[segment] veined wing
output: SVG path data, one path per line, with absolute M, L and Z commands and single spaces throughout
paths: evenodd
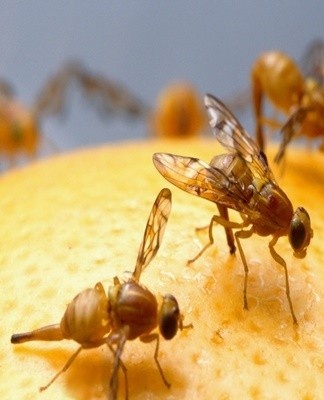
M 171 191 L 166 188 L 161 190 L 154 203 L 148 219 L 144 234 L 143 240 L 139 249 L 136 265 L 133 274 L 133 278 L 138 282 L 141 274 L 156 254 L 160 246 L 171 210 Z
M 301 127 L 301 125 L 305 119 L 309 110 L 305 107 L 298 107 L 298 109 L 291 114 L 291 115 L 281 129 L 280 132 L 282 136 L 282 141 L 279 148 L 278 152 L 275 157 L 274 161 L 279 164 L 284 157 L 286 149 L 293 137 L 297 134 Z
M 257 172 L 259 178 L 268 179 L 274 181 L 274 178 L 270 169 L 265 155 L 245 130 L 229 109 L 217 98 L 209 94 L 205 95 L 205 104 L 209 118 L 209 122 L 214 134 L 219 142 L 229 151 L 232 153 L 237 153 L 246 161 L 251 164 L 251 168 L 256 174 Z
M 249 198 L 246 191 L 237 180 L 227 176 L 222 170 L 211 166 L 203 161 L 196 158 L 186 157 L 165 153 L 155 153 L 153 156 L 153 161 L 156 167 L 163 177 L 176 186 L 189 193 L 206 199 L 244 213 L 251 215 L 248 205 Z
M 304 75 L 308 78 L 314 79 L 319 85 L 324 87 L 324 39 L 316 39 L 310 43 L 307 47 L 305 51 L 301 60 L 301 68 Z

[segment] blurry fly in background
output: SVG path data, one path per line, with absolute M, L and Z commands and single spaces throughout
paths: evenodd
M 304 258 L 313 233 L 309 215 L 303 207 L 298 207 L 294 212 L 291 202 L 283 190 L 279 187 L 269 166 L 265 155 L 258 145 L 249 135 L 231 111 L 217 98 L 208 93 L 204 98 L 210 125 L 214 135 L 220 144 L 228 151 L 224 154 L 216 155 L 209 164 L 195 157 L 177 155 L 169 153 L 154 153 L 153 158 L 153 163 L 162 176 L 172 184 L 186 192 L 213 202 L 217 205 L 220 214 L 212 216 L 209 226 L 209 241 L 202 249 L 189 263 L 195 262 L 214 243 L 213 232 L 213 225 L 218 224 L 224 227 L 228 245 L 232 255 L 235 251 L 235 244 L 237 245 L 244 268 L 244 279 L 243 298 L 244 308 L 248 310 L 247 289 L 249 267 L 240 240 L 250 238 L 253 234 L 272 237 L 268 245 L 271 256 L 284 269 L 285 277 L 286 294 L 293 322 L 297 325 L 297 319 L 291 299 L 287 265 L 285 261 L 275 250 L 275 246 L 279 238 L 288 237 L 294 256 L 298 258 Z M 243 222 L 230 221 L 228 213 L 228 208 L 239 212 Z
M 276 163 L 281 162 L 284 158 L 287 146 L 293 138 L 302 136 L 310 139 L 319 138 L 321 139 L 324 135 L 324 39 L 317 39 L 310 43 L 298 64 L 285 53 L 277 50 L 263 52 L 255 61 L 251 68 L 251 88 L 237 93 L 225 104 L 236 113 L 244 111 L 250 103 L 254 114 L 256 140 L 261 149 L 265 150 L 264 127 L 280 132 L 280 146 L 275 158 Z M 263 109 L 265 98 L 273 106 L 276 116 L 266 117 Z M 278 112 L 285 115 L 283 122 L 278 119 Z
M 9 167 L 16 165 L 17 159 L 23 155 L 30 159 L 34 158 L 38 155 L 42 139 L 48 139 L 41 132 L 42 121 L 47 117 L 63 115 L 66 111 L 67 95 L 71 87 L 75 86 L 81 89 L 82 96 L 88 100 L 101 117 L 137 119 L 145 121 L 149 136 L 172 138 L 184 138 L 199 135 L 207 124 L 200 95 L 192 85 L 186 82 L 176 82 L 169 85 L 160 92 L 155 106 L 151 107 L 123 86 L 105 77 L 88 70 L 79 62 L 69 62 L 49 78 L 32 105 L 26 106 L 16 99 L 12 87 L 5 81 L 0 81 L 0 158 L 2 162 L 6 161 Z M 48 143 L 54 149 L 53 143 Z
M 50 78 L 41 90 L 32 105 L 26 106 L 17 100 L 10 85 L 4 81 L 0 81 L 0 157 L 7 162 L 9 167 L 15 165 L 19 156 L 25 155 L 29 158 L 36 157 L 44 136 L 41 132 L 41 124 L 45 117 L 61 115 L 65 113 L 67 92 L 72 84 L 76 84 L 81 88 L 83 96 L 90 99 L 99 113 L 111 116 L 117 115 L 132 118 L 144 117 L 148 111 L 144 104 L 121 85 L 88 71 L 79 63 L 73 62 L 66 64 L 55 74 Z
M 323 148 L 324 124 L 324 89 L 323 82 L 324 60 L 324 41 L 318 41 L 307 49 L 300 68 L 287 54 L 279 51 L 269 51 L 261 54 L 251 67 L 251 84 L 252 106 L 254 114 L 256 140 L 261 150 L 265 150 L 264 127 L 266 126 L 280 130 L 281 137 L 279 149 L 275 159 L 278 163 L 284 159 L 287 146 L 293 138 L 301 136 L 311 139 L 318 138 L 322 140 L 321 148 Z M 282 123 L 276 118 L 266 118 L 263 108 L 264 99 L 268 99 L 276 109 L 285 115 L 287 119 Z
M 177 81 L 168 85 L 161 90 L 154 105 L 150 105 L 122 85 L 104 76 L 92 72 L 78 62 L 68 62 L 49 78 L 31 105 L 26 106 L 17 99 L 11 85 L 0 79 L 0 162 L 10 167 L 15 166 L 21 157 L 32 159 L 38 156 L 43 141 L 48 144 L 52 152 L 59 149 L 42 133 L 42 123 L 45 118 L 62 115 L 66 112 L 67 94 L 71 87 L 80 88 L 81 94 L 102 117 L 137 119 L 145 122 L 148 136 L 168 138 L 188 138 L 198 136 L 207 131 L 208 123 L 205 114 L 201 95 L 191 83 L 183 81 Z M 253 103 L 255 118 L 257 142 L 264 149 L 264 126 L 280 130 L 282 138 L 276 161 L 282 161 L 287 146 L 294 136 L 322 137 L 324 132 L 324 40 L 318 39 L 309 44 L 300 62 L 300 67 L 284 53 L 272 52 L 275 65 L 268 65 L 269 57 L 263 55 L 254 63 L 253 72 L 257 63 L 261 64 L 255 75 L 252 71 L 252 89 L 242 91 L 228 98 L 225 102 L 230 109 L 237 113 L 244 111 L 249 103 Z M 269 100 L 277 111 L 283 111 L 286 115 L 286 122 L 280 122 L 275 118 L 265 118 L 262 108 L 262 95 Z M 287 82 L 287 77 L 293 77 L 294 84 L 297 89 L 297 97 Z M 272 89 L 260 84 L 260 79 L 272 83 Z M 280 100 L 287 91 L 288 99 L 283 107 Z M 278 67 L 278 63 L 283 64 L 283 71 Z M 275 94 L 269 93 L 274 90 Z

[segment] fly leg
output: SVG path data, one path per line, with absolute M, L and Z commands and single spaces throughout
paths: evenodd
M 127 338 L 126 334 L 119 335 L 118 342 L 116 349 L 114 349 L 112 343 L 116 340 L 113 336 L 107 339 L 107 344 L 112 353 L 113 353 L 114 357 L 113 371 L 110 379 L 109 400 L 117 400 L 118 384 L 118 373 L 120 366 L 124 374 L 125 384 L 125 400 L 128 400 L 128 382 L 127 369 L 123 362 L 122 363 L 121 357 Z
M 228 220 L 228 215 L 226 207 L 227 219 L 222 216 L 214 215 L 211 219 L 208 230 L 209 236 L 209 241 L 200 251 L 193 259 L 188 260 L 188 264 L 190 264 L 194 262 L 201 257 L 201 256 L 214 242 L 213 231 L 213 227 L 214 223 L 222 225 L 224 228 L 226 233 L 229 232 L 229 236 L 227 236 L 227 240 L 230 248 L 231 250 L 231 240 L 230 238 L 232 234 L 233 236 L 232 229 L 242 229 L 250 224 L 247 219 L 241 223 L 234 222 Z M 233 246 L 235 250 L 234 240 L 233 241 Z
M 158 359 L 159 345 L 159 334 L 157 333 L 152 333 L 152 334 L 141 336 L 140 339 L 143 343 L 149 343 L 155 340 L 156 340 L 156 344 L 154 356 L 154 359 L 158 369 L 161 377 L 166 387 L 170 388 L 171 385 L 166 379 L 161 366 Z
M 64 339 L 70 339 L 63 336 L 60 324 L 53 324 L 28 332 L 16 334 L 13 334 L 11 338 L 11 343 L 15 344 L 38 340 L 41 341 L 60 341 Z M 49 382 L 49 383 L 39 389 L 41 392 L 47 389 L 62 373 L 66 372 L 83 348 L 92 347 L 97 347 L 101 346 L 104 342 L 103 340 L 99 340 L 95 342 L 88 343 L 92 346 L 87 346 L 86 347 L 87 343 L 85 343 L 81 346 L 78 349 L 68 360 L 64 366 Z
M 209 242 L 204 246 L 194 258 L 188 260 L 187 263 L 189 265 L 193 263 L 198 259 L 199 259 L 204 252 L 211 246 L 212 246 L 214 242 L 213 233 L 213 224 L 217 222 L 215 218 L 217 216 L 213 216 L 208 227 Z
M 236 249 L 235 245 L 234 236 L 231 228 L 225 227 L 224 226 L 228 246 L 230 250 L 230 254 L 235 254 Z M 214 243 L 212 232 L 212 227 L 213 223 L 211 221 L 210 224 L 207 226 L 196 228 L 196 231 L 198 231 L 209 228 L 209 238 L 210 242 L 202 249 L 201 254 L 197 255 L 197 258 L 188 261 L 188 265 L 194 261 L 209 247 Z M 228 208 L 220 204 L 216 204 L 218 208 L 220 216 L 221 217 L 226 220 L 229 221 Z
M 286 294 L 288 301 L 293 321 L 293 323 L 297 325 L 298 323 L 293 307 L 292 302 L 290 295 L 290 289 L 289 282 L 288 271 L 286 263 L 282 257 L 275 251 L 274 247 L 278 239 L 279 238 L 274 236 L 272 240 L 270 241 L 269 245 L 269 249 L 272 256 L 274 260 L 284 268 L 285 274 L 285 278 Z
M 244 281 L 243 296 L 244 308 L 248 310 L 247 293 L 247 287 L 248 273 L 249 271 L 245 256 L 239 239 L 245 239 L 250 237 L 254 232 L 253 226 L 248 230 L 242 230 L 250 224 L 247 218 L 241 223 L 237 223 L 229 220 L 220 216 L 214 215 L 211 220 L 209 227 L 209 241 L 197 255 L 193 259 L 188 261 L 189 264 L 197 260 L 214 242 L 214 240 L 212 232 L 213 224 L 217 223 L 223 226 L 226 232 L 226 228 L 232 235 L 232 229 L 242 229 L 234 233 L 236 241 L 243 264 L 245 273 Z
M 254 233 L 253 226 L 250 230 L 244 231 L 246 230 L 242 230 L 235 233 L 236 242 L 238 247 L 241 258 L 243 263 L 245 276 L 244 277 L 243 297 L 244 309 L 248 309 L 247 294 L 247 285 L 249 269 L 246 260 L 240 241 L 240 239 L 244 239 L 248 238 Z
M 234 239 L 232 228 L 226 227 L 224 226 L 227 242 L 228 245 L 230 250 L 230 254 L 235 254 L 236 249 Z M 229 221 L 229 219 L 228 208 L 220 204 L 217 204 L 217 207 L 219 211 L 220 216 L 228 221 Z
M 38 340 L 43 341 L 59 341 L 64 339 L 60 324 L 52 324 L 54 325 L 49 325 L 35 330 L 30 332 L 15 334 L 12 335 L 11 339 L 11 343 L 15 344 Z M 68 369 L 82 349 L 82 345 L 69 359 L 62 369 L 51 379 L 47 385 L 40 387 L 40 391 L 44 391 L 63 373 Z
M 49 383 L 44 386 L 40 387 L 39 389 L 41 392 L 47 389 L 62 373 L 66 372 L 68 368 L 69 368 L 76 358 L 81 351 L 82 350 L 82 346 L 80 346 L 76 352 L 72 355 L 64 366 L 49 382 Z

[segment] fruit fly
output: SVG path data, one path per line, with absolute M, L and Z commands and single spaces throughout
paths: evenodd
M 279 238 L 287 235 L 296 258 L 304 258 L 313 233 L 308 213 L 304 208 L 298 207 L 294 213 L 290 200 L 285 193 L 277 184 L 269 166 L 265 155 L 244 129 L 235 117 L 220 100 L 211 95 L 205 95 L 205 103 L 211 128 L 218 141 L 222 144 L 229 153 L 215 156 L 210 164 L 196 158 L 163 153 L 155 153 L 152 160 L 159 172 L 170 182 L 181 189 L 196 196 L 204 198 L 224 207 L 238 211 L 242 218 L 242 222 L 233 222 L 221 215 L 213 215 L 209 227 L 209 235 L 210 241 L 192 261 L 196 260 L 213 242 L 212 231 L 213 224 L 217 223 L 230 230 L 235 229 L 234 237 L 243 263 L 245 273 L 243 294 L 244 308 L 248 309 L 247 292 L 247 285 L 249 268 L 241 244 L 241 239 L 247 239 L 255 233 L 261 236 L 267 236 L 272 235 L 269 245 L 270 253 L 274 260 L 284 268 L 285 276 L 286 293 L 293 321 L 297 325 L 297 320 L 291 300 L 287 266 L 285 260 L 275 251 L 275 246 Z
M 156 341 L 154 359 L 161 377 L 166 386 L 170 387 L 158 359 L 159 345 L 159 333 L 153 331 L 158 327 L 161 335 L 167 340 L 172 339 L 178 331 L 193 325 L 183 325 L 183 317 L 179 309 L 178 303 L 173 295 L 168 294 L 163 297 L 160 307 L 156 298 L 150 291 L 139 283 L 141 274 L 155 256 L 160 246 L 171 209 L 171 193 L 169 189 L 162 189 L 155 201 L 148 219 L 143 240 L 140 246 L 134 271 L 129 279 L 123 283 L 115 276 L 114 281 L 114 286 L 110 287 L 106 296 L 102 283 L 98 282 L 94 288 L 84 290 L 76 296 L 68 306 L 60 323 L 43 327 L 30 332 L 15 334 L 11 336 L 11 343 L 15 344 L 30 341 L 40 340 L 47 341 L 57 341 L 68 339 L 76 341 L 80 346 L 63 367 L 50 381 L 47 385 L 40 388 L 41 391 L 47 389 L 61 374 L 67 370 L 80 352 L 84 349 L 95 348 L 107 343 L 114 356 L 113 370 L 111 375 L 109 398 L 114 400 L 117 396 L 119 367 L 121 367 L 125 377 L 126 399 L 128 398 L 128 389 L 127 370 L 121 359 L 122 354 L 126 341 L 138 338 L 145 343 Z
M 41 146 L 42 139 L 46 139 L 46 143 L 50 145 L 50 149 L 57 150 L 57 146 L 41 133 L 41 126 L 44 119 L 48 117 L 64 115 L 70 87 L 78 87 L 82 94 L 102 117 L 122 117 L 130 119 L 143 121 L 147 127 L 148 135 L 166 138 L 184 138 L 201 135 L 207 124 L 199 93 L 189 82 L 179 82 L 171 83 L 161 90 L 154 105 L 149 105 L 122 85 L 100 74 L 95 73 L 84 66 L 78 61 L 66 63 L 46 81 L 32 104 L 27 106 L 18 101 L 11 87 L 6 81 L 0 80 L 0 155 L 3 159 L 8 160 L 8 166 L 16 165 L 19 156 L 24 155 L 31 159 L 36 156 Z
M 31 158 L 35 156 L 39 141 L 39 132 L 36 120 L 33 114 L 21 103 L 12 97 L 12 93 L 6 93 L 2 90 L 5 88 L 1 85 L 0 92 L 0 152 L 8 161 L 8 165 L 10 166 L 14 165 L 17 154 L 23 149 L 24 153 Z
M 150 124 L 151 135 L 166 138 L 185 138 L 197 136 L 203 132 L 207 123 L 200 95 L 192 85 L 186 82 L 176 82 L 167 86 L 160 92 L 155 106 L 151 113 Z
M 317 138 L 324 135 L 324 87 L 318 83 L 314 78 L 305 78 L 296 63 L 289 57 L 285 53 L 277 51 L 270 51 L 262 54 L 255 62 L 251 70 L 252 100 L 256 127 L 255 129 L 257 142 L 262 150 L 265 150 L 263 126 L 268 125 L 276 129 L 281 129 L 282 139 L 280 147 L 275 159 L 276 162 L 280 162 L 284 157 L 286 149 L 292 138 L 299 135 L 303 135 L 310 138 Z M 263 111 L 263 97 L 267 97 L 270 102 L 279 110 L 288 116 L 287 122 L 283 124 L 274 119 L 265 118 Z
M 7 159 L 10 166 L 15 164 L 19 155 L 24 154 L 31 158 L 35 157 L 40 146 L 40 142 L 43 137 L 40 126 L 44 118 L 50 116 L 63 115 L 66 108 L 66 100 L 69 88 L 74 85 L 80 87 L 83 96 L 91 101 L 100 114 L 125 116 L 133 118 L 144 118 L 147 114 L 148 110 L 147 106 L 128 90 L 118 83 L 87 70 L 80 62 L 69 62 L 59 69 L 56 73 L 51 76 L 40 91 L 32 105 L 26 106 L 17 100 L 12 89 L 8 83 L 0 80 L 0 154 Z M 56 147 L 51 143 L 52 148 Z

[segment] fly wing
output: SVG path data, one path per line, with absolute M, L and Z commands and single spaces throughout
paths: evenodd
M 252 171 L 260 178 L 274 181 L 274 178 L 268 164 L 266 156 L 259 148 L 255 142 L 244 129 L 237 119 L 225 105 L 217 98 L 209 94 L 205 95 L 205 104 L 209 118 L 209 122 L 214 134 L 219 142 L 230 152 L 239 154 L 245 161 L 249 163 Z
M 324 39 L 316 39 L 310 43 L 307 47 L 303 56 L 301 60 L 301 68 L 304 75 L 308 78 L 314 79 L 320 86 L 324 86 Z
M 50 78 L 38 95 L 33 108 L 34 112 L 38 118 L 51 115 L 60 115 L 64 113 L 69 90 L 73 84 L 81 88 L 85 98 L 88 99 L 100 114 L 110 116 L 119 115 L 134 118 L 142 118 L 148 116 L 149 108 L 127 89 L 121 85 L 105 77 L 95 74 L 91 71 L 87 70 L 81 63 L 72 61 L 66 64 Z
M 292 113 L 286 122 L 281 129 L 282 141 L 279 148 L 278 152 L 275 157 L 274 161 L 278 164 L 283 160 L 287 146 L 293 138 L 295 136 L 297 136 L 302 124 L 306 117 L 309 110 L 305 107 L 298 107 L 298 109 Z
M 133 274 L 133 279 L 138 282 L 142 272 L 154 257 L 159 249 L 170 213 L 172 201 L 171 196 L 171 191 L 166 188 L 161 190 L 154 203 L 148 219 L 144 234 L 143 240 L 139 249 L 136 265 Z
M 165 153 L 154 153 L 153 160 L 155 166 L 164 178 L 179 188 L 193 195 L 198 196 L 241 212 L 245 212 L 249 200 L 237 180 L 232 177 L 227 176 L 222 170 L 211 166 L 203 161 L 196 158 L 186 157 Z

